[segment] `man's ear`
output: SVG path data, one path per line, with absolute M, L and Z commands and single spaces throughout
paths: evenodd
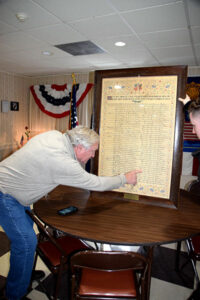
M 78 154 L 82 152 L 83 148 L 83 146 L 79 144 L 74 147 L 74 148 L 76 155 L 78 152 Z
M 79 144 L 76 146 L 79 151 L 82 151 L 84 147 L 80 144 Z

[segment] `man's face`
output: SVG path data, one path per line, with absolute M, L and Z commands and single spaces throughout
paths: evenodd
M 86 164 L 88 160 L 95 156 L 95 151 L 98 150 L 98 143 L 93 144 L 90 148 L 86 149 L 84 146 L 80 145 L 76 146 L 75 149 L 76 156 L 78 161 L 82 163 Z
M 197 136 L 200 140 L 200 117 L 199 115 L 195 115 L 195 116 L 190 113 L 189 115 L 190 117 L 190 121 L 193 126 L 193 131 L 191 132 L 196 133 Z

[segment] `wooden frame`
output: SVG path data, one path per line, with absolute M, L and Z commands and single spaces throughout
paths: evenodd
M 173 75 L 177 76 L 177 87 L 176 96 L 178 100 L 179 97 L 184 98 L 185 96 L 185 89 L 187 78 L 187 66 L 168 66 L 166 67 L 155 67 L 143 68 L 129 69 L 107 70 L 101 70 L 95 72 L 95 88 L 94 107 L 92 124 L 92 128 L 97 132 L 99 132 L 100 126 L 101 99 L 102 95 L 102 82 L 104 78 L 112 78 L 135 77 L 142 76 L 140 77 L 153 76 L 169 76 Z M 179 203 L 179 191 L 181 171 L 182 162 L 183 126 L 183 108 L 181 103 L 177 100 L 176 103 L 174 135 L 172 166 L 171 174 L 170 195 L 168 199 L 145 196 L 146 195 L 140 195 L 136 197 L 139 203 L 148 203 L 150 204 L 168 207 L 177 208 Z M 94 174 L 98 174 L 98 155 L 96 155 L 91 164 L 91 170 Z M 131 195 L 124 194 L 125 197 L 134 200 L 135 198 Z

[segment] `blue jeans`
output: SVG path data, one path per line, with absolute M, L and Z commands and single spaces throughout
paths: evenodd
M 37 243 L 37 238 L 35 233 L 33 229 L 33 223 L 29 216 L 26 214 L 25 210 L 31 208 L 21 205 L 13 196 L 6 194 L 0 193 L 0 224 L 4 230 L 10 241 L 11 245 L 10 254 L 10 269 L 7 277 L 6 286 L 6 297 L 10 300 L 18 300 L 22 298 L 27 292 L 28 287 L 30 282 L 34 259 L 34 255 Z

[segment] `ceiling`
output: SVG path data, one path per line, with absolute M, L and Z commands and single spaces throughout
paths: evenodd
M 169 0 L 0 0 L 0 70 L 3 71 L 32 76 L 39 75 L 68 73 L 73 72 L 86 72 L 101 69 L 128 68 L 152 66 L 160 66 L 185 64 L 189 66 L 200 66 L 200 0 L 185 0 L 181 1 Z M 96 54 L 74 56 L 56 47 L 57 45 L 85 41 L 91 41 L 104 51 Z M 16 13 L 25 13 L 28 17 L 22 22 L 16 18 Z M 120 41 L 127 43 L 124 47 L 116 47 L 114 43 Z M 41 53 L 48 50 L 52 55 L 46 56 Z

